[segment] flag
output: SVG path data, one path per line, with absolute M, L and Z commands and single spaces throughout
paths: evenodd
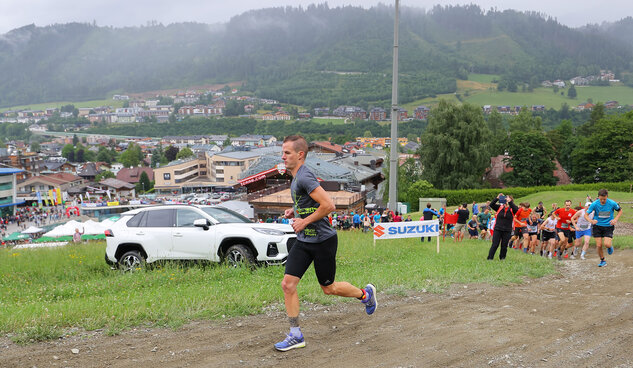
M 51 204 L 51 206 L 54 205 L 54 199 L 53 190 L 49 190 L 48 193 L 48 198 Z
M 56 190 L 57 198 L 57 204 L 62 204 L 62 195 L 61 188 L 60 188 Z
M 109 199 L 111 199 L 111 194 L 109 188 L 106 192 Z
M 36 192 L 38 205 L 41 209 L 42 207 L 42 197 L 40 191 L 38 191 Z

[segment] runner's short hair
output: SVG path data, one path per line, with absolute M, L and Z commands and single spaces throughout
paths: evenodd
M 283 143 L 292 142 L 294 148 L 296 152 L 304 152 L 304 159 L 308 152 L 308 145 L 306 140 L 303 136 L 299 135 L 289 135 L 291 136 L 287 136 L 284 140 Z
M 608 196 L 608 190 L 606 189 L 600 189 L 598 192 L 598 196 Z

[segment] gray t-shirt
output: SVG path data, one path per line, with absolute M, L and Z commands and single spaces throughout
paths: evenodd
M 309 194 L 320 185 L 315 175 L 303 164 L 299 169 L 291 184 L 291 193 L 294 205 L 295 217 L 305 218 L 317 210 L 319 203 L 312 199 Z M 337 233 L 330 225 L 327 216 L 306 226 L 304 230 L 297 234 L 297 239 L 304 242 L 311 243 L 318 243 L 326 240 Z

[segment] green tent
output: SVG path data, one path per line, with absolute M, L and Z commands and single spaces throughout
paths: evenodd
M 14 241 L 28 239 L 29 237 L 30 236 L 26 234 L 22 234 L 19 232 L 15 232 L 11 234 L 3 239 L 5 241 Z

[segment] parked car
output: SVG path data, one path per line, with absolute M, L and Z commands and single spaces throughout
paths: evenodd
M 243 263 L 284 264 L 289 251 L 297 239 L 291 225 L 254 223 L 247 218 L 231 210 L 217 206 L 191 205 L 161 205 L 142 208 L 126 212 L 105 232 L 107 245 L 105 258 L 107 263 L 128 271 L 143 267 L 145 263 L 150 263 L 161 260 L 204 260 L 214 262 L 226 261 L 233 266 Z

